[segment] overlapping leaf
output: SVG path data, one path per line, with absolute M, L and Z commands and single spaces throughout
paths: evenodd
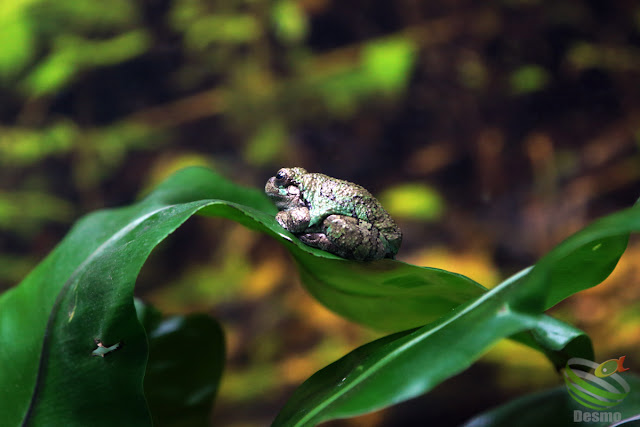
M 191 314 L 184 316 L 172 316 L 164 319 L 158 311 L 136 300 L 136 308 L 138 316 L 146 331 L 149 342 L 149 360 L 147 364 L 144 381 L 145 396 L 151 412 L 154 426 L 165 427 L 173 426 L 178 427 L 203 426 L 209 423 L 213 400 L 217 392 L 225 361 L 224 335 L 220 326 L 215 320 L 205 314 Z

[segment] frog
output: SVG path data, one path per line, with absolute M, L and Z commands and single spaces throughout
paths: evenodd
M 274 219 L 285 229 L 293 234 L 306 245 L 332 253 L 346 259 L 361 261 L 371 261 L 387 258 L 394 259 L 402 242 L 402 233 L 399 227 L 375 197 L 363 187 L 349 181 L 333 178 L 321 173 L 310 173 L 302 167 L 280 168 L 277 173 L 268 180 L 265 186 L 265 193 L 279 210 Z

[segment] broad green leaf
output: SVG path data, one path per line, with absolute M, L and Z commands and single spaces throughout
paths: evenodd
M 136 308 L 139 319 L 145 328 L 149 342 L 149 356 L 144 381 L 145 394 L 155 426 L 173 426 L 180 427 L 208 425 L 213 402 L 221 377 L 225 359 L 224 337 L 220 325 L 209 316 L 202 314 L 193 314 L 186 316 L 173 316 L 162 320 L 160 313 L 136 300 Z
M 203 203 L 176 205 L 151 198 L 138 205 L 119 210 L 98 212 L 80 221 L 65 240 L 17 287 L 4 294 L 0 300 L 0 366 L 1 401 L 8 407 L 3 413 L 3 421 L 8 425 L 100 425 L 110 425 L 114 421 L 109 417 L 97 417 L 96 414 L 108 414 L 118 407 L 118 413 L 126 413 L 132 424 L 149 425 L 150 421 L 142 390 L 142 381 L 147 355 L 147 345 L 144 331 L 136 317 L 132 298 L 134 281 L 144 261 L 153 247 L 198 209 Z M 96 348 L 95 340 L 99 340 L 108 347 L 118 344 L 122 348 L 103 358 L 91 355 Z
M 580 291 L 597 285 L 607 278 L 614 269 L 620 257 L 625 250 L 628 242 L 628 233 L 640 231 L 640 204 L 636 206 L 600 219 L 579 232 L 573 235 L 555 248 L 539 263 L 540 270 L 549 269 L 548 277 L 541 277 L 538 281 L 534 292 L 539 292 L 540 296 L 544 297 L 544 309 L 552 307 L 569 296 Z
M 448 315 L 433 323 L 416 330 L 405 331 L 385 337 L 361 347 L 315 374 L 296 390 L 274 422 L 273 426 L 311 426 L 327 420 L 364 414 L 417 396 L 430 390 L 444 380 L 468 368 L 483 352 L 500 339 L 527 330 L 544 327 L 545 316 L 537 314 L 535 307 L 528 311 L 515 311 L 511 305 L 519 296 L 517 285 L 525 273 L 512 278 L 473 301 L 463 304 Z
M 306 426 L 332 419 L 353 416 L 376 410 L 425 393 L 444 380 L 466 369 L 488 348 L 502 338 L 517 334 L 516 339 L 535 348 L 544 349 L 557 368 L 570 357 L 593 358 L 593 351 L 587 337 L 580 332 L 542 314 L 545 309 L 579 290 L 594 286 L 609 274 L 624 251 L 629 232 L 640 230 L 640 208 L 634 207 L 601 219 L 565 240 L 534 266 L 512 277 L 483 295 L 456 308 L 449 314 L 421 328 L 388 336 L 359 348 L 338 361 L 315 374 L 296 390 L 274 422 L 274 426 Z M 597 251 L 598 257 L 590 256 Z
M 96 414 L 110 414 L 115 407 L 137 425 L 148 425 L 150 421 L 143 394 L 142 381 L 147 355 L 147 344 L 143 328 L 137 320 L 132 298 L 135 279 L 144 261 L 155 245 L 198 210 L 213 202 L 209 200 L 190 202 L 188 197 L 209 192 L 250 201 L 256 192 L 218 183 L 215 175 L 200 168 L 177 175 L 161 186 L 144 201 L 127 208 L 97 212 L 79 221 L 62 243 L 18 286 L 0 296 L 0 379 L 0 399 L 3 403 L 3 422 L 7 424 L 56 425 L 63 421 L 86 425 L 108 425 L 114 421 L 109 417 L 97 417 Z M 108 347 L 120 343 L 122 348 L 104 358 L 92 356 L 96 338 Z
M 142 384 L 147 356 L 147 343 L 144 331 L 136 316 L 132 297 L 135 278 L 152 248 L 195 213 L 224 217 L 272 236 L 285 245 L 297 262 L 305 287 L 329 308 L 363 324 L 389 330 L 400 330 L 435 322 L 416 330 L 402 333 L 374 342 L 355 353 L 358 357 L 349 356 L 328 368 L 327 372 L 301 389 L 318 389 L 317 395 L 293 414 L 286 407 L 281 418 L 293 422 L 325 419 L 372 410 L 419 394 L 466 367 L 499 338 L 527 330 L 538 329 L 534 345 L 564 348 L 577 337 L 573 331 L 566 332 L 561 324 L 550 325 L 540 314 L 547 305 L 594 284 L 594 277 L 604 277 L 612 268 L 624 249 L 628 231 L 638 228 L 638 210 L 629 210 L 599 222 L 560 245 L 532 269 L 514 277 L 489 292 L 466 277 L 441 270 L 417 267 L 388 259 L 367 264 L 347 261 L 322 251 L 307 247 L 279 226 L 274 218 L 276 210 L 260 190 L 243 188 L 225 180 L 205 169 L 193 168 L 176 173 L 139 203 L 125 208 L 96 212 L 80 220 L 66 238 L 19 286 L 0 296 L 0 399 L 9 408 L 3 419 L 7 424 L 44 425 L 108 425 L 114 421 L 108 417 L 95 417 L 117 409 L 138 426 L 152 422 L 145 403 Z M 586 249 L 599 253 L 580 263 Z M 105 358 L 94 356 L 96 350 L 102 350 Z M 100 340 L 104 348 L 97 348 L 94 340 Z M 564 333 L 554 333 L 552 328 L 560 328 Z M 550 291 L 550 284 L 561 287 Z M 360 386 L 372 382 L 373 388 Z
M 141 202 L 125 208 L 100 211 L 82 218 L 52 253 L 19 285 L 0 296 L 0 395 L 0 401 L 7 410 L 3 412 L 3 421 L 8 425 L 57 425 L 109 425 L 114 419 L 95 415 L 111 413 L 115 407 L 137 425 L 149 425 L 150 419 L 143 393 L 143 379 L 148 350 L 144 330 L 136 317 L 132 295 L 136 276 L 151 250 L 163 239 L 196 212 L 224 217 L 276 237 L 293 253 L 309 282 L 308 287 L 333 309 L 350 317 L 374 326 L 400 328 L 425 323 L 448 311 L 463 301 L 483 292 L 483 288 L 463 276 L 439 270 L 422 268 L 388 260 L 379 263 L 363 264 L 343 260 L 333 255 L 307 247 L 279 226 L 274 218 L 276 210 L 261 191 L 237 186 L 203 168 L 190 168 L 177 173 L 158 187 Z M 93 356 L 97 339 L 107 348 L 117 345 L 119 350 L 107 353 L 105 358 Z M 423 306 L 411 301 L 423 301 Z
M 254 200 L 245 200 L 245 206 L 217 202 L 206 207 L 200 212 L 205 215 L 223 216 L 256 230 L 262 231 L 274 237 L 285 245 L 296 261 L 303 284 L 311 294 L 333 311 L 364 325 L 383 330 L 396 331 L 426 324 L 438 318 L 463 302 L 482 294 L 486 290 L 474 281 L 462 275 L 434 268 L 420 267 L 389 259 L 366 263 L 348 261 L 331 254 L 305 245 L 275 221 L 276 210 L 260 191 L 255 191 Z M 235 193 L 233 184 L 227 183 L 229 191 L 218 198 L 225 200 L 242 202 Z
M 595 357 L 590 338 L 582 331 L 557 319 L 546 315 L 540 317 L 534 329 L 516 334 L 510 338 L 524 344 L 545 354 L 550 361 L 558 371 L 564 367 L 568 359 L 577 355 L 583 358 L 591 360 Z
M 419 326 L 434 321 L 460 304 L 483 293 L 483 289 L 465 276 L 434 268 L 419 267 L 394 260 L 382 260 L 369 263 L 358 263 L 315 256 L 303 251 L 292 250 L 304 286 L 315 298 L 335 312 L 358 323 L 380 330 L 397 331 Z
M 612 421 L 593 421 L 585 422 L 582 413 L 586 412 L 599 414 L 599 418 L 602 417 L 603 412 L 589 409 L 578 404 L 569 394 L 564 385 L 552 389 L 529 395 L 513 400 L 504 405 L 477 416 L 465 423 L 463 427 L 509 427 L 513 426 L 526 427 L 536 427 L 543 426 L 547 427 L 588 426 L 601 427 L 612 426 Z M 627 374 L 623 374 L 624 380 L 630 385 L 631 391 L 622 403 L 605 412 L 618 413 L 621 419 L 631 421 L 624 426 L 632 427 L 640 424 L 640 378 Z M 628 419 L 635 418 L 634 422 Z M 578 410 L 580 414 L 573 412 Z

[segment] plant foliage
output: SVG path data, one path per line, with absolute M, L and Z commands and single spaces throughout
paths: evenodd
M 394 333 L 359 348 L 313 375 L 295 392 L 273 425 L 314 425 L 322 421 L 369 412 L 425 393 L 441 382 L 467 368 L 498 340 L 509 336 L 545 353 L 558 368 L 570 357 L 594 358 L 590 341 L 581 331 L 543 314 L 545 310 L 573 294 L 598 284 L 609 275 L 625 249 L 629 233 L 640 229 L 640 209 L 634 207 L 603 218 L 567 239 L 534 265 L 490 290 L 459 274 L 386 259 L 366 264 L 344 260 L 304 245 L 275 222 L 275 209 L 261 191 L 240 187 L 203 168 L 189 168 L 176 173 L 139 202 L 128 207 L 100 211 L 82 218 L 49 256 L 16 287 L 0 296 L 0 396 L 5 425 L 112 425 L 116 416 L 132 425 L 149 425 L 152 419 L 168 425 L 202 424 L 222 373 L 224 347 L 221 329 L 211 320 L 199 317 L 161 319 L 159 314 L 134 302 L 133 289 L 139 270 L 155 246 L 194 214 L 224 217 L 271 236 L 284 245 L 296 261 L 302 282 L 311 294 L 330 309 L 357 322 Z M 100 357 L 94 353 L 98 342 L 112 350 Z

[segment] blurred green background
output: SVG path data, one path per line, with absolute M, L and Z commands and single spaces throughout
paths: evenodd
M 260 188 L 282 166 L 299 166 L 362 184 L 380 198 L 406 233 L 399 260 L 456 271 L 489 286 L 532 263 L 562 239 L 596 217 L 632 205 L 638 196 L 640 171 L 640 7 L 636 2 L 506 0 L 485 4 L 470 1 L 204 0 L 0 0 L 0 291 L 18 283 L 63 237 L 75 220 L 89 211 L 131 203 L 176 169 L 190 165 L 207 165 L 237 182 Z M 157 248 L 138 279 L 137 294 L 166 313 L 206 311 L 222 321 L 227 335 L 229 360 L 211 425 L 258 426 L 269 424 L 294 387 L 317 370 L 378 334 L 336 317 L 313 300 L 300 288 L 292 262 L 278 244 L 227 221 L 196 217 Z M 561 382 L 549 363 L 532 351 L 507 342 L 492 350 L 479 364 L 425 396 L 377 413 L 328 425 L 341 426 L 452 425 L 514 396 Z M 592 336 L 599 361 L 627 354 L 626 366 L 640 372 L 640 241 L 634 239 L 612 278 L 556 307 L 551 313 L 586 330 Z

